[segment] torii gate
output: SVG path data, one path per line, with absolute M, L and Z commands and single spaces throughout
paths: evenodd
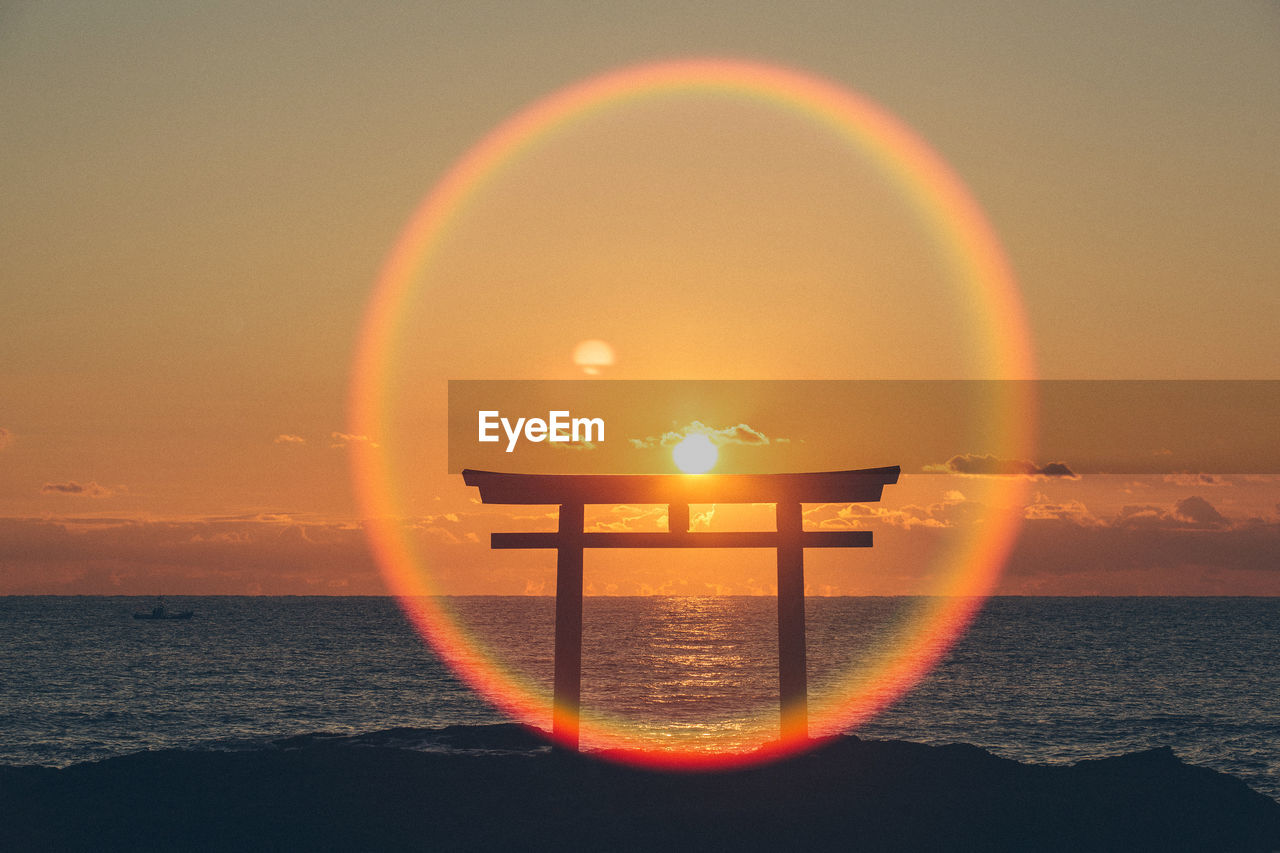
M 777 584 L 781 735 L 784 744 L 808 738 L 804 597 L 803 550 L 807 547 L 871 547 L 873 535 L 868 531 L 803 531 L 801 503 L 879 502 L 884 486 L 898 482 L 899 466 L 844 471 L 757 475 L 554 475 L 499 473 L 467 469 L 462 472 L 465 484 L 479 488 L 482 504 L 559 504 L 558 532 L 491 533 L 492 549 L 554 548 L 557 552 L 553 710 L 553 735 L 558 743 L 578 748 L 581 671 L 583 552 L 584 548 L 774 548 L 777 552 Z M 689 504 L 775 503 L 777 530 L 761 532 L 689 532 Z M 584 532 L 585 504 L 615 505 L 625 503 L 668 504 L 668 532 Z

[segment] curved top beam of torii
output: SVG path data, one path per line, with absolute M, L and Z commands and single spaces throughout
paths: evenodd
M 900 473 L 898 466 L 839 471 L 773 474 L 634 475 L 542 474 L 501 473 L 468 469 L 462 472 L 465 484 L 479 488 L 482 503 L 507 504 L 725 503 L 828 502 L 859 502 L 880 500 L 883 487 L 897 483 Z

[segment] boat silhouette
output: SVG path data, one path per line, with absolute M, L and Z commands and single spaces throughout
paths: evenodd
M 153 607 L 149 612 L 135 612 L 132 618 L 142 620 L 191 619 L 194 615 L 194 611 L 190 610 L 185 610 L 172 612 L 168 610 L 164 603 L 160 602 Z

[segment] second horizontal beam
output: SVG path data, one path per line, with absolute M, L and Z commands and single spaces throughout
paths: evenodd
M 871 531 L 806 531 L 789 535 L 771 531 L 746 532 L 589 532 L 565 536 L 556 532 L 494 533 L 490 536 L 492 549 L 552 549 L 564 546 L 590 548 L 775 548 L 784 545 L 798 545 L 805 548 L 854 547 L 872 547 Z

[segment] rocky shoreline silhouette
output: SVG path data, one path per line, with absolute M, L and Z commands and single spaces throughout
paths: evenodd
M 1025 765 L 968 745 L 929 746 L 901 741 L 865 741 L 851 735 L 832 738 L 813 751 L 780 762 L 726 772 L 676 773 L 639 770 L 593 756 L 552 752 L 531 732 L 513 724 L 379 732 L 355 736 L 315 734 L 282 739 L 260 748 L 236 751 L 174 750 L 140 753 L 62 768 L 0 767 L 0 848 L 11 850 L 349 850 L 465 849 L 724 850 L 1146 850 L 1263 851 L 1280 849 L 1280 804 L 1229 775 L 1183 763 L 1167 748 L 1062 766 Z

